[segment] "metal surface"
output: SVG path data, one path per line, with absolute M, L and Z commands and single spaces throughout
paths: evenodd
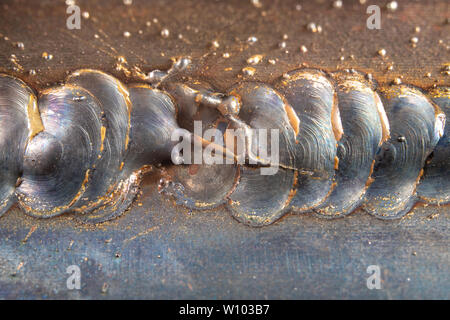
M 160 171 L 156 170 L 146 178 L 140 197 L 125 216 L 95 227 L 80 224 L 69 215 L 47 220 L 32 219 L 14 208 L 0 219 L 0 298 L 14 299 L 27 298 L 156 298 L 249 298 L 272 299 L 319 298 L 450 298 L 449 207 L 418 206 L 402 220 L 382 222 L 359 211 L 343 219 L 325 220 L 309 214 L 287 216 L 269 227 L 249 228 L 235 221 L 225 209 L 197 212 L 175 206 L 173 201 L 156 192 Z M 0 70 L 20 77 L 37 89 L 45 88 L 64 78 L 67 72 L 83 67 L 90 67 L 109 72 L 128 83 L 139 80 L 125 72 L 135 65 L 145 71 L 169 66 L 171 56 L 191 55 L 196 66 L 193 76 L 210 82 L 222 91 L 240 79 L 247 58 L 255 54 L 264 54 L 263 62 L 257 65 L 254 79 L 269 81 L 302 64 L 326 69 L 351 68 L 372 73 L 382 84 L 403 75 L 403 81 L 425 87 L 435 84 L 449 84 L 448 77 L 441 71 L 449 59 L 450 25 L 445 23 L 450 13 L 448 1 L 399 1 L 399 8 L 394 12 L 382 11 L 382 30 L 366 29 L 366 4 L 345 1 L 342 9 L 332 8 L 331 1 L 301 2 L 302 10 L 296 11 L 297 1 L 263 1 L 260 9 L 248 1 L 134 1 L 130 7 L 120 1 L 76 1 L 83 11 L 89 12 L 89 19 L 81 18 L 81 30 L 67 30 L 65 1 L 2 1 L 0 13 Z M 381 268 L 382 289 L 370 291 L 366 285 L 368 265 L 377 265 Z M 81 270 L 81 290 L 68 290 L 66 267 L 77 264 Z M 307 31 L 305 25 L 310 22 L 320 24 L 324 30 L 321 34 Z M 126 58 L 125 70 L 116 68 L 119 55 Z M 168 39 L 159 34 L 164 27 L 171 31 Z M 416 48 L 411 47 L 411 36 L 420 38 Z M 252 35 L 259 40 L 251 46 L 246 40 Z M 388 53 L 383 59 L 377 53 L 382 47 Z M 51 60 L 42 59 L 43 51 L 53 55 Z M 17 47 L 14 42 L 24 42 L 24 51 Z M 308 48 L 307 54 L 299 51 L 301 44 Z M 286 49 L 278 48 L 281 41 L 286 41 Z M 215 39 L 219 42 L 218 49 L 211 45 Z M 30 69 L 36 70 L 36 75 L 27 74 Z M 124 37 L 124 31 L 131 32 L 131 37 Z M 268 63 L 269 59 L 277 60 L 275 65 Z

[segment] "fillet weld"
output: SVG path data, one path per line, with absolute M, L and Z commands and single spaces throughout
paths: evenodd
M 300 175 L 309 175 L 311 181 L 315 180 L 330 179 L 329 184 L 327 180 L 326 190 L 321 190 L 327 195 L 321 200 L 316 200 L 314 204 L 303 202 L 297 202 L 293 210 L 308 210 L 321 207 L 330 196 L 335 189 L 337 185 L 335 181 L 337 172 L 330 170 L 324 173 L 318 170 L 310 170 L 296 167 L 290 164 L 297 160 L 293 135 L 295 135 L 295 142 L 297 142 L 297 137 L 301 128 L 299 116 L 301 111 L 297 112 L 285 99 L 283 95 L 279 94 L 268 85 L 264 94 L 269 95 L 273 92 L 283 101 L 277 100 L 276 109 L 264 109 L 264 121 L 269 120 L 259 127 L 270 129 L 272 123 L 274 123 L 284 130 L 283 138 L 286 138 L 287 142 L 282 151 L 286 151 L 287 157 L 283 157 L 281 162 L 274 162 L 270 159 L 257 154 L 253 154 L 253 149 L 247 147 L 246 162 L 256 159 L 255 164 L 244 164 L 248 167 L 254 168 L 269 167 L 276 167 L 287 170 L 292 170 L 293 174 L 289 172 L 290 176 L 294 176 L 293 184 L 283 189 L 278 189 L 284 191 L 287 197 L 283 206 L 283 210 L 288 207 L 291 201 L 296 195 L 299 196 L 304 190 L 299 182 L 301 179 Z M 125 174 L 129 174 L 130 170 L 126 165 L 129 164 L 126 159 L 120 159 L 119 172 L 123 169 L 124 173 L 117 172 L 117 176 L 121 178 L 116 183 L 112 183 L 105 193 L 103 190 L 101 195 L 89 199 L 85 194 L 93 171 L 97 170 L 95 162 L 90 169 L 83 169 L 85 174 L 84 180 L 81 185 L 77 182 L 76 189 L 73 193 L 78 192 L 75 196 L 69 200 L 65 201 L 63 206 L 53 208 L 39 199 L 21 197 L 20 195 L 17 197 L 22 208 L 37 216 L 66 211 L 70 209 L 72 211 L 87 213 L 85 216 L 92 220 L 106 218 L 100 222 L 113 218 L 127 210 L 130 207 L 133 200 L 136 195 L 143 172 L 132 170 L 133 173 L 126 178 Z M 221 122 L 224 116 L 229 122 L 228 124 L 233 123 L 239 128 L 243 128 L 247 134 L 252 129 L 259 128 L 256 124 L 250 124 L 252 119 L 251 115 L 241 116 L 246 121 L 239 119 L 239 112 L 241 107 L 245 108 L 242 102 L 242 98 L 233 91 L 231 91 L 231 95 L 235 100 L 227 99 L 231 96 L 220 93 L 206 90 L 202 91 L 191 89 L 196 93 L 194 102 L 214 108 L 222 114 Z M 314 124 L 318 126 L 326 125 L 328 130 L 331 123 L 332 132 L 327 130 L 327 138 L 338 141 L 343 137 L 343 130 L 342 119 L 346 125 L 345 117 L 341 119 L 340 111 L 344 112 L 344 108 L 339 109 L 338 95 L 336 90 L 332 86 L 330 82 L 330 87 L 327 91 L 333 99 L 331 110 L 327 107 L 326 121 L 318 122 Z M 377 139 L 374 143 L 374 149 L 377 143 L 381 144 L 390 139 L 390 124 L 379 95 L 371 88 L 365 86 L 365 83 L 354 80 L 344 83 L 348 86 L 348 90 L 358 90 L 373 91 L 374 96 L 367 95 L 371 100 L 375 100 L 376 108 L 381 124 L 381 131 L 377 130 Z M 22 108 L 26 110 L 29 131 L 28 142 L 36 136 L 36 135 L 45 130 L 37 103 L 36 98 L 31 94 L 26 105 L 26 97 L 21 104 Z M 126 135 L 120 142 L 127 150 L 130 144 L 134 142 L 132 133 L 130 136 L 136 110 L 138 110 L 137 104 L 133 106 L 130 97 L 129 87 L 122 85 L 117 79 L 117 85 L 113 89 L 120 93 L 124 97 L 128 112 L 127 127 Z M 427 96 L 419 90 L 410 88 L 405 86 L 385 89 L 381 88 L 387 97 L 387 99 L 404 95 L 409 95 L 413 100 L 417 98 L 429 100 L 430 96 Z M 235 163 L 240 159 L 236 150 L 231 150 L 213 141 L 206 140 L 199 136 L 192 134 L 188 137 L 193 141 L 200 142 L 204 148 L 208 146 L 214 147 L 215 150 L 222 151 L 223 156 L 228 159 L 232 159 Z M 435 138 L 441 137 L 444 132 L 445 120 L 445 115 L 436 103 L 429 101 L 434 108 L 435 118 Z M 222 200 L 229 199 L 231 202 L 231 196 L 237 189 L 243 174 L 240 169 L 242 168 L 240 163 L 232 169 L 237 168 L 234 174 L 225 172 L 233 183 L 230 183 L 231 187 Z M 395 195 L 400 188 L 389 192 L 385 195 L 375 198 L 375 204 L 369 204 L 379 211 L 381 211 L 381 200 L 385 201 L 392 200 L 390 206 L 395 210 Z M 295 77 L 314 80 L 313 87 L 323 84 L 327 81 L 325 77 L 319 76 L 315 74 L 309 74 L 307 71 Z M 373 176 L 379 178 L 374 174 L 375 164 L 373 159 L 371 165 L 368 160 L 366 169 L 370 165 L 370 172 L 365 183 L 364 189 L 360 199 L 364 196 L 364 192 L 368 189 L 374 180 Z M 345 170 L 348 161 L 353 161 L 343 157 L 334 156 L 334 170 Z M 100 126 L 100 131 L 101 143 L 99 147 L 100 151 L 99 158 L 104 150 L 104 145 L 107 134 L 108 126 Z M 416 196 L 416 189 L 424 173 L 423 167 L 419 172 L 413 186 L 412 182 L 407 185 L 408 189 L 414 187 L 411 199 Z M 87 205 L 79 208 L 72 208 L 81 204 L 77 203 L 79 199 L 88 200 L 98 199 L 95 202 L 89 201 Z M 198 207 L 210 207 L 214 202 L 209 203 L 207 198 L 204 202 L 198 201 L 194 203 Z M 263 212 L 260 217 L 251 217 L 257 222 L 264 218 L 264 212 L 265 206 L 262 210 L 257 210 L 251 211 L 257 214 Z M 159 111 L 164 107 L 160 104 L 156 103 L 154 104 L 145 104 L 145 106 L 150 105 Z M 26 205 L 34 202 L 39 203 L 39 209 L 32 209 Z M 162 119 L 175 122 L 174 115 L 171 113 Z M 262 105 L 267 102 L 270 103 L 272 99 L 260 100 L 261 96 L 258 96 L 258 103 L 262 101 Z M 320 147 L 322 141 L 317 139 L 310 144 L 316 143 L 316 148 Z M 260 89 L 264 84 L 260 84 L 248 89 L 251 90 Z M 146 85 L 135 85 L 153 90 L 158 90 Z M 330 167 L 333 160 L 332 155 L 327 160 Z M 251 112 L 257 110 L 262 106 L 258 104 Z M 245 135 L 249 140 L 257 136 Z M 94 210 L 90 212 L 82 212 L 88 208 Z M 173 101 L 175 112 L 177 112 L 176 102 Z M 400 142 L 406 142 L 405 137 L 397 141 Z M 381 214 L 389 218 L 389 214 L 386 212 Z M 269 223 L 274 222 L 269 219 L 262 222 Z M 276 112 L 278 116 L 275 121 L 273 115 Z M 160 126 L 162 122 L 157 122 L 155 127 Z M 165 152 L 170 149 L 165 149 L 161 146 L 161 150 Z M 160 158 L 151 163 L 159 163 Z M 404 203 L 400 209 L 410 204 Z M 176 124 L 171 124 L 173 128 L 177 128 Z M 297 166 L 306 166 L 303 162 Z M 267 181 L 270 186 L 272 180 L 269 179 Z M 5 205 L 5 203 L 0 203 L 0 208 Z M 143 113 L 143 118 L 149 114 Z M 169 130 L 162 135 L 166 140 L 165 135 Z M 351 135 L 351 130 L 345 133 Z M 133 98 L 133 91 L 131 91 L 131 98 Z M 249 146 L 251 147 L 253 142 L 250 141 Z M 314 113 L 314 110 L 305 112 Z M 157 120 L 159 115 L 155 112 Z M 297 108 L 297 103 L 292 105 Z M 71 87 L 69 83 L 65 87 Z M 405 171 L 410 167 L 404 167 Z M 17 188 L 20 182 L 16 182 Z M 224 187 L 221 191 L 227 191 Z M 259 193 L 264 197 L 265 193 Z M 393 125 L 399 124 L 394 121 Z M 317 138 L 315 134 L 312 139 Z M 352 178 L 351 174 L 346 175 Z M 104 212 L 109 215 L 106 217 Z M 76 90 L 77 86 L 72 88 Z M 330 147 L 336 153 L 336 150 Z M 199 183 L 199 180 L 193 183 Z M 43 112 L 44 120 L 46 119 Z M 376 113 L 373 109 L 375 117 Z M 219 197 L 223 197 L 222 193 Z M 218 128 L 217 123 L 215 128 Z M 333 181 L 330 180 L 334 177 Z
M 29 131 L 29 141 L 30 141 L 38 134 L 43 131 L 44 131 L 44 128 L 40 114 L 36 100 L 36 99 L 33 94 L 29 96 L 29 101 L 27 107 L 27 115 Z

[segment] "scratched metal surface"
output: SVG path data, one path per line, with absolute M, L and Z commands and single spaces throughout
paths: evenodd
M 381 221 L 358 211 L 345 219 L 323 220 L 310 215 L 289 215 L 273 225 L 262 228 L 249 228 L 232 219 L 225 209 L 197 212 L 178 207 L 157 192 L 159 172 L 155 171 L 146 178 L 141 196 L 125 216 L 96 227 L 83 226 L 69 215 L 49 220 L 39 220 L 27 217 L 15 207 L 0 219 L 0 299 L 66 298 L 70 299 L 151 298 L 235 299 L 358 298 L 413 298 L 448 299 L 450 295 L 449 207 L 417 206 L 412 213 L 397 221 Z M 399 9 L 392 13 L 382 10 L 382 30 L 370 31 L 365 28 L 366 6 L 356 1 L 345 1 L 342 9 L 333 8 L 330 1 L 261 1 L 263 7 L 257 8 L 248 1 L 133 1 L 132 6 L 125 6 L 122 1 L 76 1 L 83 11 L 89 12 L 89 19 L 81 19 L 81 30 L 66 30 L 65 1 L 5 1 L 0 4 L 0 70 L 18 76 L 38 90 L 64 79 L 66 73 L 81 67 L 97 68 L 111 73 L 126 82 L 138 81 L 115 67 L 118 56 L 125 56 L 129 67 L 136 65 L 144 71 L 168 66 L 171 56 L 190 55 L 196 64 L 193 76 L 207 80 L 222 90 L 239 80 L 246 59 L 253 54 L 264 54 L 263 63 L 256 66 L 255 79 L 270 81 L 302 63 L 326 69 L 351 68 L 370 72 L 383 84 L 401 75 L 405 81 L 425 88 L 435 84 L 449 84 L 448 77 L 441 72 L 444 65 L 449 62 L 450 29 L 446 20 L 449 16 L 449 1 L 399 1 Z M 81 290 L 69 291 L 66 286 L 66 267 L 77 264 L 81 269 Z M 366 286 L 368 265 L 380 265 L 383 289 L 369 291 Z M 309 33 L 304 26 L 309 22 L 319 23 L 323 28 L 322 34 Z M 420 38 L 417 47 L 412 49 L 409 39 L 415 35 Z M 170 32 L 169 39 L 162 38 L 159 31 L 166 27 Z M 250 35 L 259 38 L 255 45 L 248 45 L 246 40 Z M 383 59 L 375 53 L 384 47 L 388 54 Z M 44 60 L 41 56 L 44 51 L 53 55 L 53 60 Z M 278 42 L 286 41 L 286 50 L 278 49 Z M 16 47 L 14 42 L 24 42 L 24 51 Z M 306 54 L 300 53 L 300 44 L 309 48 Z M 219 49 L 210 47 L 213 40 L 219 41 Z M 30 69 L 36 70 L 36 76 L 27 74 Z M 132 33 L 128 39 L 122 35 L 125 31 Z M 276 59 L 276 65 L 267 63 L 268 59 Z M 303 6 L 299 12 L 295 8 L 299 2 Z M 227 51 L 231 58 L 222 58 Z M 387 1 L 380 1 L 383 9 Z M 420 26 L 420 34 L 413 30 Z M 386 71 L 390 64 L 395 69 Z

